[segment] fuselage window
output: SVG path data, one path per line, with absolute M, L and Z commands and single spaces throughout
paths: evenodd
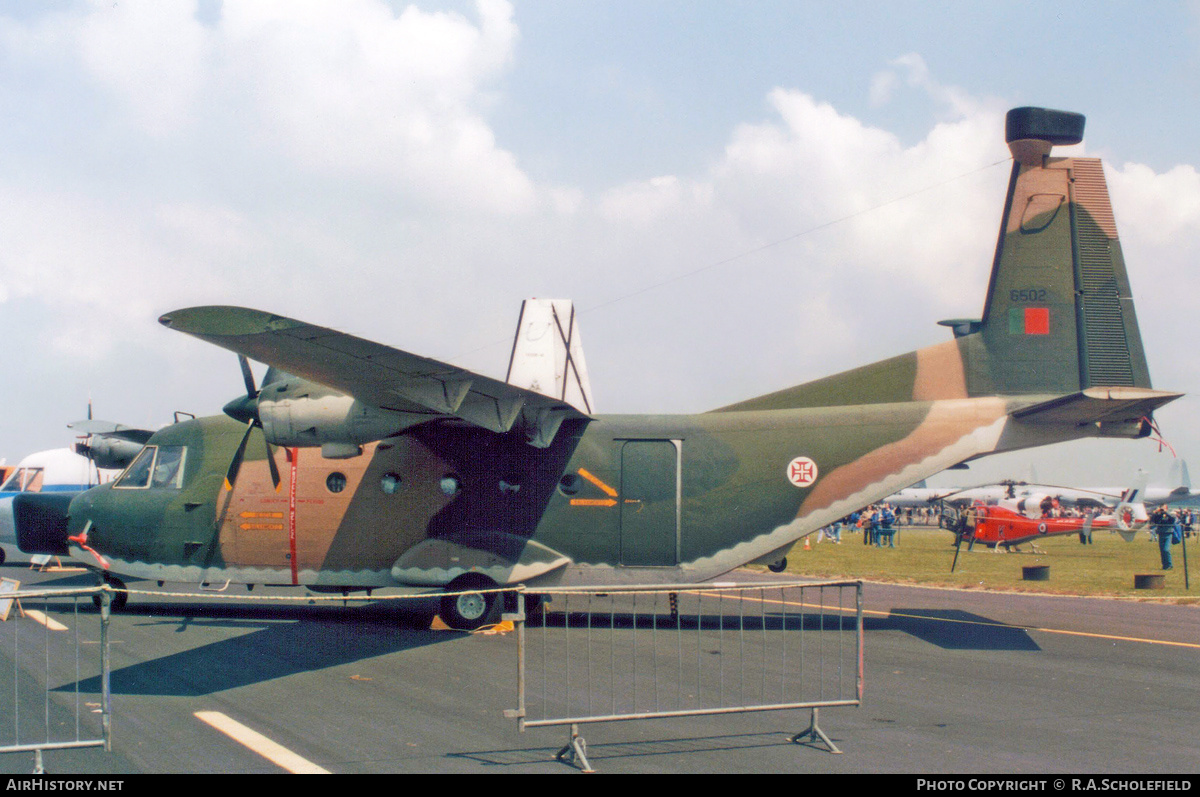
M 334 472 L 329 474 L 326 480 L 327 489 L 332 493 L 340 493 L 345 489 L 347 481 L 345 475 L 339 472 Z
M 384 475 L 381 480 L 381 489 L 383 493 L 390 495 L 394 494 L 399 490 L 403 480 L 399 474 L 389 472 Z
M 452 474 L 447 474 L 440 479 L 439 486 L 442 492 L 448 496 L 454 496 L 461 490 L 461 483 L 458 477 Z

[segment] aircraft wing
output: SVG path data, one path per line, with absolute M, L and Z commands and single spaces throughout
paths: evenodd
M 93 435 L 109 437 L 134 443 L 145 444 L 154 433 L 153 431 L 129 427 L 121 424 L 107 421 L 87 419 L 73 422 L 66 426 L 82 435 Z
M 375 407 L 406 412 L 418 411 L 462 420 L 497 433 L 507 432 L 516 424 L 525 429 L 533 446 L 548 447 L 563 419 L 591 419 L 566 402 L 457 367 L 333 330 L 258 310 L 226 306 L 207 306 L 183 309 L 163 315 L 159 323 L 306 379 L 325 385 Z

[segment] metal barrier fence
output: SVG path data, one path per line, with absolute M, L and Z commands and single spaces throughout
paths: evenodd
M 606 587 L 590 589 L 529 590 L 518 594 L 517 613 L 507 616 L 515 622 L 518 636 L 518 707 L 505 713 L 518 721 L 519 729 L 569 724 L 570 740 L 557 757 L 592 772 L 578 725 L 588 723 L 774 710 L 810 709 L 809 729 L 794 736 L 792 742 L 821 741 L 834 753 L 841 752 L 818 726 L 819 708 L 861 705 L 864 687 L 862 581 L 846 582 L 677 585 L 662 587 Z
M 33 752 L 35 774 L 43 774 L 43 751 L 92 747 L 111 749 L 110 665 L 108 633 L 111 589 L 89 588 L 14 591 L 0 590 L 0 612 L 6 622 L 0 623 L 0 644 L 6 654 L 0 656 L 0 753 Z M 84 693 L 81 684 L 98 678 L 101 693 Z M 80 602 L 100 603 L 100 612 L 79 612 Z M 60 616 L 67 613 L 74 620 L 67 627 L 52 617 L 52 612 Z M 88 618 L 95 618 L 95 631 L 84 632 Z

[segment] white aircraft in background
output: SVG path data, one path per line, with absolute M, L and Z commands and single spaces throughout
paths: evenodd
M 1128 491 L 1128 487 L 1073 488 L 1039 483 L 1031 468 L 1031 475 L 1028 481 L 1009 480 L 970 488 L 945 487 L 941 488 L 928 488 L 923 481 L 890 496 L 884 501 L 895 507 L 929 507 L 941 501 L 957 506 L 968 506 L 978 502 L 994 504 L 1002 500 L 1038 498 L 1048 496 L 1067 506 L 1116 507 Z M 1195 503 L 1200 497 L 1200 492 L 1193 492 L 1186 462 L 1176 458 L 1172 463 L 1167 486 L 1141 487 L 1130 500 L 1150 506 L 1162 504 Z M 1139 469 L 1136 483 L 1145 485 L 1147 472 Z
M 22 459 L 0 487 L 0 564 L 4 561 L 9 553 L 16 550 L 16 541 L 12 502 L 15 495 L 22 492 L 77 492 L 107 481 L 114 477 L 119 471 L 107 469 L 101 470 L 87 457 L 77 453 L 72 448 L 61 448 L 31 454 Z

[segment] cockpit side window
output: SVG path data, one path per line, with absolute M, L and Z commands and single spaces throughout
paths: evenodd
M 151 483 L 151 487 L 165 487 L 180 488 L 182 484 L 183 466 L 185 450 L 184 446 L 159 446 L 154 466 Z
M 21 491 L 24 478 L 24 469 L 18 468 L 10 475 L 0 487 L 0 492 L 17 492 Z
M 186 446 L 170 445 L 146 446 L 114 484 L 114 489 L 181 488 L 186 452 Z
M 157 446 L 146 446 L 114 484 L 114 488 L 145 488 L 149 486 L 150 478 Z
M 40 467 L 22 467 L 13 472 L 0 488 L 0 492 L 22 492 L 27 491 L 36 492 L 42 489 L 44 469 Z

